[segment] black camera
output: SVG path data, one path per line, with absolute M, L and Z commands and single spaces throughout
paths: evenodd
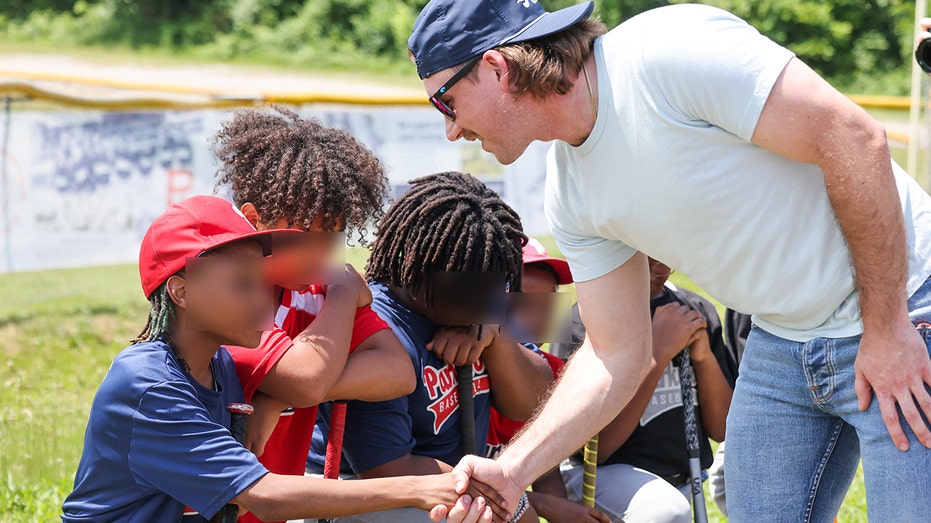
M 915 52 L 915 58 L 921 69 L 927 73 L 931 74 L 931 38 L 927 38 L 919 42 Z

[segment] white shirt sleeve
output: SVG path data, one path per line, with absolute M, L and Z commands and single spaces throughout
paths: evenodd
M 645 33 L 642 66 L 657 103 L 665 106 L 671 117 L 690 125 L 711 124 L 750 142 L 765 103 L 777 79 L 794 55 L 791 51 L 777 44 L 731 13 L 713 7 L 696 5 L 676 11 L 681 16 L 656 18 L 663 25 Z
M 558 182 L 555 175 L 547 177 L 544 208 L 547 221 L 558 247 L 569 263 L 574 281 L 578 282 L 592 280 L 608 273 L 620 266 L 635 254 L 636 250 L 622 241 L 604 238 L 590 226 L 586 226 L 585 210 L 586 204 L 584 200 L 575 196 L 573 191 L 566 184 L 571 183 L 571 176 L 562 176 Z M 554 144 L 548 155 L 547 165 L 549 173 L 557 173 L 561 168 L 558 162 L 565 162 L 565 158 L 558 150 L 561 144 Z

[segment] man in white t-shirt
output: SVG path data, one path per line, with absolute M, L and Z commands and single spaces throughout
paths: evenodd
M 862 454 L 870 521 L 918 521 L 931 514 L 931 429 L 931 359 L 923 325 L 931 316 L 931 199 L 890 157 L 883 127 L 791 54 L 730 13 L 703 5 L 678 5 L 641 13 L 605 35 L 603 24 L 589 19 L 591 2 L 548 13 L 534 0 L 432 0 L 418 16 L 408 46 L 433 105 L 446 116 L 448 139 L 477 139 L 504 164 L 512 163 L 533 140 L 553 141 L 547 177 L 546 214 L 559 246 L 572 266 L 588 336 L 537 418 L 494 462 L 468 457 L 459 466 L 461 484 L 472 476 L 498 488 L 513 507 L 521 490 L 603 427 L 629 401 L 648 364 L 650 344 L 646 254 L 684 273 L 727 306 L 753 315 L 756 327 L 749 337 L 728 421 L 728 509 L 734 521 L 828 521 L 836 514 Z

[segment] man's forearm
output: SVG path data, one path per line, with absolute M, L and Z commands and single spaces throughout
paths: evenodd
M 546 403 L 535 419 L 524 428 L 498 459 L 502 466 L 519 485 L 525 487 L 583 445 L 593 435 L 611 421 L 631 398 L 645 371 L 644 362 L 649 351 L 647 335 L 642 343 L 628 351 L 616 350 L 595 352 L 588 339 L 570 361 Z
M 864 128 L 852 128 L 834 139 L 835 150 L 819 163 L 825 175 L 827 191 L 839 225 L 849 246 L 855 271 L 863 322 L 866 330 L 888 328 L 907 315 L 905 289 L 907 277 L 906 245 L 903 215 L 884 134 L 879 127 L 869 126 L 864 121 Z

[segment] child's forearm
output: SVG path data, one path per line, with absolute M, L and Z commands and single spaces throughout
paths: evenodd
M 525 421 L 532 416 L 554 380 L 552 370 L 543 358 L 503 335 L 499 335 L 482 355 L 482 360 L 488 371 L 492 394 L 493 406 L 503 415 L 514 420 Z
M 415 477 L 409 476 L 401 477 L 343 481 L 297 476 L 268 474 L 242 492 L 233 501 L 263 520 L 274 521 L 294 519 L 335 517 L 407 507 L 413 507 L 428 510 L 437 505 L 451 506 L 457 499 L 450 474 Z
M 258 390 L 295 407 L 309 407 L 323 402 L 327 392 L 342 372 L 347 359 L 354 321 L 356 303 L 353 296 L 332 294 L 327 296 L 320 313 L 310 326 L 292 340 L 293 344 L 261 382 Z
M 374 334 L 362 342 L 348 358 L 342 373 L 326 395 L 326 400 L 359 400 L 371 402 L 385 401 L 410 394 L 416 386 L 416 378 L 410 356 L 390 329 L 385 329 Z

